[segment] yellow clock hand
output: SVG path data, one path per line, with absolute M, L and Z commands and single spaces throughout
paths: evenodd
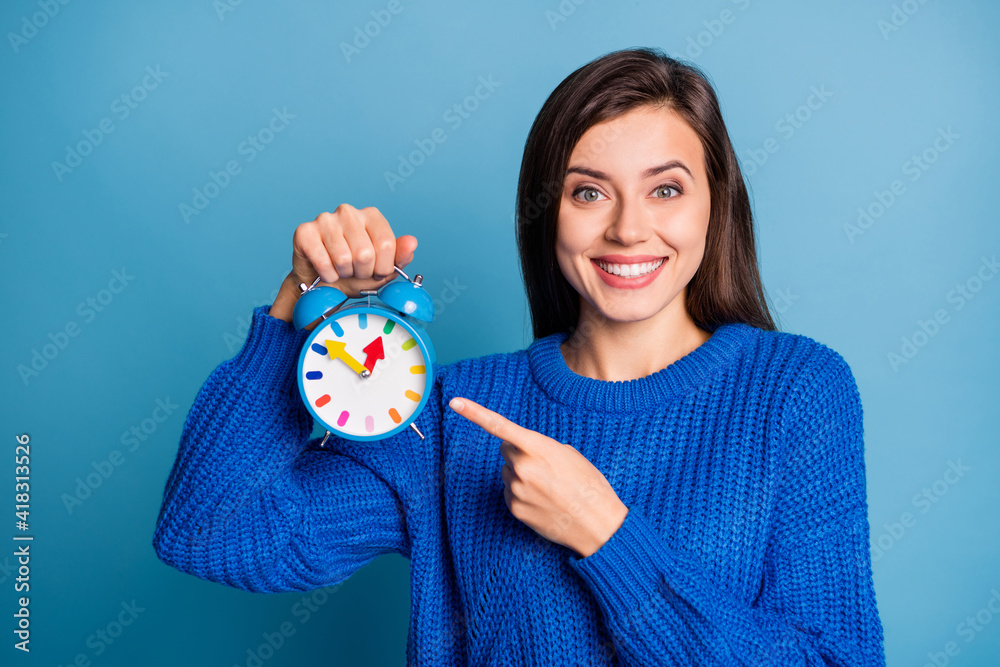
M 342 341 L 338 342 L 326 340 L 326 346 L 331 359 L 340 359 L 346 363 L 351 369 L 361 375 L 362 371 L 367 371 L 366 367 L 351 356 L 346 350 L 346 343 Z

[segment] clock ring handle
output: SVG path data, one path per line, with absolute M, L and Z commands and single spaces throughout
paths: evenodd
M 393 267 L 395 271 L 408 281 L 419 287 L 422 283 L 422 276 L 418 273 L 414 279 L 410 279 L 408 275 L 398 266 L 394 265 Z M 306 288 L 300 287 L 301 291 L 304 292 L 313 289 L 321 280 L 320 276 L 317 276 L 312 283 Z
M 306 287 L 305 288 L 304 283 L 300 284 L 300 289 L 303 293 L 312 289 L 315 288 L 320 281 L 321 280 L 320 276 L 317 276 L 310 286 Z
M 408 281 L 413 283 L 414 286 L 420 287 L 422 282 L 422 276 L 417 273 L 414 279 L 410 279 L 408 275 L 399 267 L 394 265 L 395 271 Z

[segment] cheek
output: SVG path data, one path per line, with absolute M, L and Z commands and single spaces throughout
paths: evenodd
M 710 211 L 709 206 L 704 205 L 692 210 L 682 225 L 676 226 L 674 237 L 678 250 L 686 250 L 690 253 L 699 253 L 703 252 L 706 241 Z
M 562 234 L 558 234 L 555 243 L 555 251 L 557 263 L 564 277 L 572 284 L 576 285 L 576 275 L 577 271 L 574 265 L 575 248 L 571 244 L 571 240 L 564 238 Z
M 678 243 L 683 250 L 689 253 L 699 253 L 703 252 L 706 241 L 706 235 L 707 227 L 692 226 L 685 229 L 682 237 L 678 239 Z
M 586 271 L 583 255 L 589 247 L 585 234 L 578 233 L 574 234 L 567 234 L 562 231 L 568 228 L 561 224 L 557 228 L 557 233 L 555 241 L 555 249 L 556 261 L 563 276 L 578 294 L 583 292 L 584 276 L 580 273 Z M 579 224 L 571 223 L 569 229 L 579 228 Z
M 690 280 L 703 262 L 705 253 L 709 211 L 707 206 L 704 211 L 694 215 L 682 229 L 676 239 L 677 245 L 675 246 L 679 253 L 679 268 L 683 277 Z

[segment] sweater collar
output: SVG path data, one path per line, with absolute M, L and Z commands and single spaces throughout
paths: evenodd
M 528 349 L 530 369 L 536 382 L 552 398 L 570 406 L 604 412 L 639 412 L 652 409 L 699 386 L 714 376 L 716 372 L 738 357 L 741 351 L 754 344 L 761 329 L 742 323 L 732 323 L 718 326 L 710 338 L 694 350 L 661 370 L 641 378 L 622 381 L 602 381 L 576 374 L 567 365 L 559 346 L 569 337 L 569 332 L 558 332 L 532 342 Z

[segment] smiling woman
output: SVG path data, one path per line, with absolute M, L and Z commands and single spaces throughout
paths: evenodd
M 528 136 L 518 187 L 517 238 L 535 338 L 527 349 L 436 366 L 422 419 L 424 438 L 407 429 L 373 445 L 332 437 L 322 447 L 298 392 L 293 368 L 307 332 L 289 324 L 299 285 L 320 278 L 352 296 L 383 285 L 414 258 L 415 237 L 396 237 L 379 210 L 342 205 L 295 229 L 292 268 L 272 305 L 256 308 L 244 348 L 210 375 L 191 408 L 158 519 L 154 545 L 162 561 L 199 577 L 254 591 L 312 590 L 337 584 L 382 553 L 396 552 L 411 559 L 411 613 L 406 664 L 417 665 L 885 665 L 870 562 L 861 402 L 852 372 L 840 354 L 809 337 L 775 331 L 758 274 L 750 202 L 713 90 L 700 71 L 650 48 L 607 53 L 568 76 L 544 103 Z
M 663 368 L 707 340 L 711 335 L 694 322 L 685 305 L 686 288 L 703 260 L 711 207 L 711 197 L 700 138 L 679 115 L 663 106 L 648 105 L 589 128 L 571 152 L 557 223 L 555 254 L 563 276 L 580 297 L 578 321 L 587 322 L 590 341 L 582 342 L 580 328 L 561 348 L 571 368 L 580 374 L 601 379 L 626 379 L 645 376 Z M 601 349 L 613 354 L 645 342 L 653 343 L 642 357 L 604 358 L 601 370 L 575 354 L 583 349 L 598 357 Z M 602 147 L 601 130 L 617 139 Z

